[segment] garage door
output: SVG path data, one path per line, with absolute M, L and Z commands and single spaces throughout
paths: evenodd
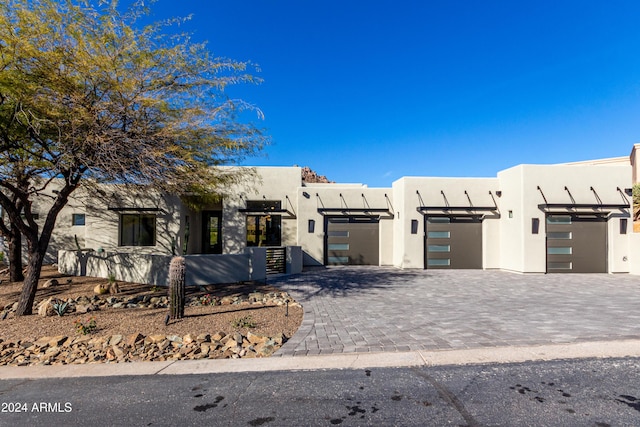
M 430 269 L 482 269 L 482 220 L 478 217 L 462 216 L 458 217 L 452 216 L 427 216 L 426 220 L 425 253 L 425 268 Z
M 547 243 L 546 247 L 547 255 L 547 273 L 602 273 L 607 272 L 607 227 L 606 217 L 595 215 L 584 215 L 572 214 L 556 215 L 548 214 L 546 219 Z
M 330 265 L 379 265 L 379 220 L 376 218 L 364 217 L 335 217 L 326 219 L 325 252 L 325 264 Z

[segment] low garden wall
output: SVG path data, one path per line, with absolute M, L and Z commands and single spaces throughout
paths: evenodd
M 58 269 L 61 273 L 78 276 L 108 277 L 112 274 L 116 280 L 162 286 L 168 286 L 168 268 L 172 256 L 114 252 L 78 251 L 58 251 Z M 247 248 L 246 253 L 242 254 L 207 255 L 185 255 L 186 267 L 186 285 L 190 286 L 247 281 L 266 281 L 266 248 Z M 302 251 L 300 247 L 287 247 L 287 264 L 286 272 L 290 274 L 302 272 Z

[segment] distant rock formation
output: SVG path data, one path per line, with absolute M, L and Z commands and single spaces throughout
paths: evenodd
M 302 168 L 302 179 L 303 183 L 335 183 L 334 181 L 330 181 L 326 176 L 317 174 L 317 173 L 307 166 Z

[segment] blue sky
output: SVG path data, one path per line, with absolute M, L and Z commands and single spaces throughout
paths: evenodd
M 258 63 L 262 85 L 231 88 L 228 95 L 256 104 L 266 116 L 259 124 L 274 140 L 265 150 L 264 156 L 246 159 L 245 165 L 307 166 L 337 182 L 361 182 L 373 187 L 384 187 L 403 176 L 494 176 L 500 170 L 522 163 L 554 163 L 628 155 L 634 142 L 640 142 L 640 1 L 515 1 L 297 0 L 160 0 L 152 7 L 154 18 L 194 15 L 182 29 L 193 32 L 194 41 L 208 40 L 211 51 L 216 55 Z

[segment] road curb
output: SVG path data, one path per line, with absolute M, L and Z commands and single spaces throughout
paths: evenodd
M 393 367 L 518 363 L 530 361 L 544 361 L 564 359 L 640 357 L 640 340 L 622 340 L 548 344 L 543 345 L 427 351 L 364 353 L 354 353 L 297 357 L 281 357 L 250 359 L 224 359 L 166 362 L 145 362 L 15 367 L 0 367 L 0 379 L 31 379 L 155 375 L 174 375 L 311 370 L 384 368 Z

